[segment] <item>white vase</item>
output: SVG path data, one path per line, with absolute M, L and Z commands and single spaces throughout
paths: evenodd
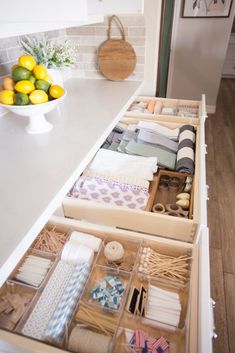
M 53 81 L 53 84 L 59 85 L 63 87 L 63 76 L 61 70 L 57 69 L 47 69 L 48 74 L 50 75 Z

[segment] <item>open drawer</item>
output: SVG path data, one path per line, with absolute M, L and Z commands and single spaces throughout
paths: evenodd
M 200 125 L 193 125 L 196 131 L 195 169 L 195 173 L 193 177 L 193 187 L 191 193 L 191 212 L 189 218 L 179 217 L 174 217 L 169 215 L 151 212 L 151 210 L 136 210 L 119 206 L 113 205 L 82 199 L 70 197 L 66 197 L 63 202 L 64 215 L 73 218 L 83 220 L 89 219 L 96 223 L 120 227 L 120 228 L 143 232 L 154 235 L 158 235 L 186 242 L 194 242 L 198 225 L 200 222 L 199 218 L 201 199 L 205 193 L 203 184 L 200 177 L 201 170 L 201 166 L 204 156 L 201 155 L 201 126 Z M 175 128 L 184 125 L 179 118 L 179 122 L 161 121 L 161 125 L 171 128 Z M 141 120 L 141 118 L 124 118 L 120 121 L 126 124 L 135 124 Z M 156 188 L 153 187 L 153 193 L 156 193 Z
M 205 95 L 202 95 L 202 99 L 199 101 L 178 99 L 174 99 L 158 97 L 144 96 L 140 96 L 136 97 L 130 106 L 124 116 L 133 117 L 141 117 L 141 119 L 150 119 L 156 121 L 169 121 L 169 119 L 173 122 L 177 122 L 180 118 L 184 123 L 195 124 L 199 124 L 200 120 L 204 113 L 205 109 Z
M 123 230 L 53 216 L 47 226 L 55 226 L 59 232 L 68 233 L 75 230 L 93 235 L 101 239 L 102 243 L 97 254 L 94 259 L 89 277 L 82 295 L 76 306 L 71 319 L 68 323 L 68 336 L 76 325 L 85 323 L 90 330 L 96 328 L 96 332 L 100 332 L 100 324 L 97 326 L 91 319 L 96 315 L 104 321 L 99 321 L 110 334 L 108 349 L 104 353 L 124 352 L 129 343 L 122 333 L 132 334 L 136 330 L 144 330 L 153 338 L 164 336 L 170 345 L 170 352 L 177 353 L 198 353 L 199 331 L 198 331 L 200 315 L 198 303 L 198 273 L 199 267 L 198 246 L 186 243 Z M 129 310 L 130 297 L 133 286 L 137 288 L 140 284 L 144 286 L 150 285 L 156 288 L 167 289 L 169 293 L 179 293 L 181 311 L 179 324 L 174 326 L 159 319 L 155 320 L 146 316 L 138 316 Z M 188 262 L 186 281 L 177 285 L 171 280 L 153 274 L 142 276 L 140 268 L 141 252 L 146 246 L 164 256 L 174 257 L 185 256 Z M 120 277 L 125 285 L 125 290 L 120 306 L 117 311 L 98 307 L 87 299 L 92 287 L 96 282 L 96 277 L 103 273 L 113 273 L 113 270 Z M 70 350 L 75 353 L 74 349 L 68 349 L 67 341 L 64 339 L 59 349 L 52 344 L 22 336 L 21 329 L 27 320 L 27 312 L 22 321 L 14 332 L 0 329 L 0 352 L 23 353 L 38 352 L 58 352 Z M 104 246 L 110 241 L 116 241 L 122 244 L 127 256 L 125 260 L 132 258 L 131 267 L 124 270 L 111 268 L 112 264 L 104 262 Z M 34 310 L 34 306 L 38 299 L 29 307 L 30 314 Z M 84 310 L 86 314 L 88 309 L 93 315 L 86 315 L 80 311 Z M 42 295 L 43 287 L 35 297 Z M 202 288 L 200 295 L 204 296 Z

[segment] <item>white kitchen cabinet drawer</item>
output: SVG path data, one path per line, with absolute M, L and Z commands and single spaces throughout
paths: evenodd
M 150 234 L 163 236 L 183 241 L 190 242 L 195 241 L 198 226 L 200 223 L 200 209 L 202 193 L 205 193 L 204 180 L 201 180 L 201 165 L 205 159 L 204 146 L 201 145 L 201 139 L 204 139 L 204 134 L 201 138 L 201 128 L 205 127 L 199 122 L 199 124 L 194 124 L 196 131 L 195 171 L 193 186 L 193 209 L 191 219 L 158 214 L 147 211 L 136 210 L 95 202 L 89 200 L 77 199 L 70 197 L 66 197 L 63 202 L 64 214 L 68 217 L 85 220 L 88 218 L 96 223 L 105 224 L 131 230 L 143 232 Z M 159 121 L 162 125 L 172 128 L 180 127 L 185 124 L 184 119 L 181 123 L 181 118 L 177 118 L 177 122 L 173 122 L 168 117 L 168 121 Z M 134 124 L 143 118 L 131 117 L 124 117 L 121 121 L 128 124 Z
M 205 95 L 202 95 L 202 99 L 199 101 L 179 99 L 164 98 L 160 97 L 143 96 L 139 96 L 135 98 L 124 116 L 141 118 L 143 120 L 148 119 L 146 120 L 163 121 L 169 121 L 176 122 L 180 120 L 182 123 L 189 124 L 199 124 L 200 120 L 205 109 Z M 175 114 L 168 114 L 157 113 L 153 111 L 148 111 L 147 106 L 150 101 L 153 102 L 159 102 L 162 104 L 162 108 L 175 108 Z M 138 103 L 146 105 L 146 109 L 142 112 L 135 111 L 134 106 Z M 190 116 L 187 112 L 190 112 L 190 111 L 194 113 Z
M 203 300 L 207 299 L 204 292 L 205 286 L 201 287 L 201 291 L 198 290 L 198 280 L 200 281 L 200 277 L 198 278 L 198 269 L 202 266 L 198 261 L 202 261 L 200 255 L 201 251 L 200 246 L 195 245 L 157 237 L 153 237 L 147 234 L 142 234 L 94 224 L 88 223 L 57 217 L 52 217 L 49 223 L 58 227 L 59 230 L 64 230 L 68 231 L 75 230 L 86 232 L 107 240 L 116 240 L 122 242 L 125 249 L 128 249 L 129 244 L 133 242 L 139 246 L 143 243 L 150 247 L 157 248 L 158 252 L 174 256 L 188 255 L 192 257 L 190 271 L 190 278 L 188 284 L 188 289 L 186 297 L 187 307 L 185 319 L 185 325 L 180 329 L 167 328 L 163 329 L 160 323 L 153 325 L 151 320 L 146 321 L 140 320 L 135 323 L 126 312 L 124 304 L 119 316 L 121 324 L 125 323 L 127 328 L 142 328 L 149 329 L 152 334 L 156 333 L 158 337 L 163 331 L 165 336 L 172 341 L 172 348 L 171 352 L 178 353 L 199 353 L 198 344 L 200 344 L 200 339 L 198 329 L 202 323 L 199 322 L 201 317 L 198 305 L 201 299 L 198 300 L 198 295 L 202 296 Z M 0 348 L 1 352 L 14 353 L 54 353 L 61 352 L 61 350 L 53 346 L 10 332 L 4 330 L 0 330 Z M 121 352 L 121 350 L 117 350 L 118 342 L 114 336 L 113 344 L 110 352 Z M 133 270 L 131 279 L 135 278 L 137 269 L 136 265 Z M 99 262 L 100 255 L 103 250 L 102 249 L 95 261 Z M 121 327 L 117 324 L 117 329 Z M 204 342 L 208 342 L 205 337 Z M 129 289 L 131 282 L 128 283 Z M 205 349 L 200 352 L 206 352 Z M 126 295 L 125 301 L 128 299 Z
M 144 9 L 144 0 L 118 0 L 120 1 L 112 0 L 87 0 L 88 10 L 88 14 L 100 14 L 104 15 L 109 14 L 138 14 L 143 13 Z

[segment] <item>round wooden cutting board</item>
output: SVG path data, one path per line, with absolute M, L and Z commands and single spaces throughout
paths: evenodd
M 98 63 L 99 69 L 104 76 L 108 79 L 114 81 L 119 81 L 123 80 L 129 76 L 134 71 L 136 64 L 136 55 L 134 50 L 132 46 L 125 39 L 124 29 L 121 22 L 117 16 L 113 15 L 109 21 L 108 36 L 108 40 L 102 43 L 99 49 L 98 54 Z M 111 25 L 113 20 L 115 20 L 119 26 L 122 35 L 122 39 L 111 39 Z

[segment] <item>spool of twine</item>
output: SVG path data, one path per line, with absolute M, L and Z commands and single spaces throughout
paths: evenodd
M 104 251 L 104 255 L 107 259 L 108 261 L 112 262 L 121 261 L 124 255 L 124 249 L 121 243 L 120 243 L 116 241 L 111 241 L 106 244 Z
M 68 345 L 68 349 L 77 353 L 107 353 L 109 348 L 110 340 L 111 342 L 111 337 L 98 333 L 92 331 L 82 327 L 76 326 L 72 331 L 70 335 Z

